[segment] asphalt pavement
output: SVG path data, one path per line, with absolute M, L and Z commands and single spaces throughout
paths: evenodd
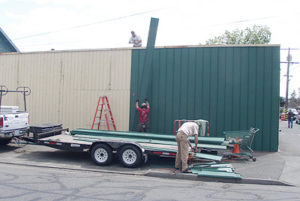
M 237 184 L 214 182 L 208 182 L 172 179 L 165 179 L 154 177 L 138 176 L 115 174 L 76 170 L 68 170 L 57 168 L 28 167 L 19 165 L 0 164 L 0 200 L 9 201 L 40 201 L 50 200 L 87 201 L 91 200 L 120 201 L 182 201 L 190 200 L 221 201 L 257 201 L 261 200 L 268 201 L 293 201 L 300 200 L 300 187 L 280 186 Z
M 56 150 L 48 147 L 28 144 L 16 144 L 12 143 L 5 147 L 1 147 L 0 152 L 0 164 L 13 164 L 26 166 L 51 168 L 73 170 L 119 174 L 128 175 L 137 175 L 176 179 L 211 181 L 220 181 L 227 182 L 260 184 L 281 185 L 289 185 L 300 186 L 300 139 L 300 125 L 294 125 L 293 129 L 287 128 L 287 122 L 280 122 L 280 129 L 279 140 L 280 144 L 278 152 L 256 152 L 255 156 L 257 159 L 256 163 L 250 160 L 234 160 L 226 161 L 232 163 L 237 173 L 241 174 L 243 178 L 242 181 L 230 180 L 211 179 L 190 174 L 183 174 L 173 169 L 174 159 L 167 158 L 163 159 L 152 157 L 148 163 L 139 168 L 132 169 L 121 167 L 116 158 L 112 165 L 101 167 L 94 164 L 87 153 L 73 152 Z

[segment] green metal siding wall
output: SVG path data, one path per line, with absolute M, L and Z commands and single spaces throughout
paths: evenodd
M 153 54 L 146 54 L 146 50 L 133 50 L 132 55 L 131 90 L 130 129 L 135 131 L 138 120 L 138 114 L 135 108 L 135 101 L 138 97 L 142 102 L 145 97 L 139 97 L 143 94 L 147 94 L 151 106 L 150 119 L 150 132 L 159 133 L 173 133 L 173 121 L 176 119 L 207 119 L 210 123 L 210 130 L 211 136 L 223 136 L 222 132 L 228 130 L 246 130 L 252 127 L 260 128 L 261 132 L 255 137 L 254 147 L 256 150 L 273 151 L 277 151 L 278 147 L 278 136 L 280 65 L 280 46 L 237 46 L 235 47 L 206 47 L 184 48 L 163 48 L 154 50 Z M 150 74 L 143 74 L 143 66 L 145 66 L 145 55 L 153 55 Z M 150 79 L 150 86 L 146 86 L 140 80 Z

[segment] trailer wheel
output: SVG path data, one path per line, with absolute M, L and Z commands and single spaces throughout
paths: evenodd
M 91 155 L 91 156 L 93 160 L 96 164 L 101 166 L 108 165 L 112 162 L 113 156 L 112 148 L 105 144 L 97 144 L 92 148 Z
M 11 142 L 11 138 L 9 139 L 1 139 L 0 141 L 0 145 L 6 145 L 10 143 Z
M 138 166 L 141 163 L 142 159 L 142 155 L 141 150 L 136 147 L 137 146 L 130 145 L 126 145 L 122 147 L 119 152 L 119 160 L 121 161 L 122 165 L 129 168 L 133 168 Z

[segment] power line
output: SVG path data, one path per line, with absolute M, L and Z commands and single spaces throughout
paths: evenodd
M 62 44 L 68 44 L 78 42 L 80 41 L 55 41 L 53 42 L 44 43 L 25 45 L 22 47 L 26 47 L 39 46 L 51 45 Z
M 280 48 L 280 50 L 290 50 L 288 49 L 293 50 L 300 50 L 300 48 Z
M 113 18 L 108 19 L 95 22 L 87 24 L 85 24 L 74 26 L 68 28 L 60 29 L 59 30 L 46 32 L 29 35 L 14 39 L 15 40 L 22 40 L 31 38 L 36 37 L 42 36 L 43 35 L 47 35 L 51 34 L 65 31 L 75 29 L 77 29 L 98 24 L 114 21 L 121 20 L 127 18 L 133 17 L 135 16 L 142 15 L 156 11 L 162 9 L 156 9 L 154 10 L 150 10 L 142 12 L 132 14 L 124 16 Z
M 269 17 L 255 18 L 251 19 L 247 19 L 235 21 L 225 23 L 219 24 L 215 24 L 207 26 L 208 27 L 213 27 L 223 25 L 238 24 L 247 22 L 256 21 L 268 19 L 275 18 L 279 17 L 277 16 L 267 16 Z

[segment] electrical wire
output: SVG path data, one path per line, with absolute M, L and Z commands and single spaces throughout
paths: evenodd
M 25 45 L 22 47 L 30 47 L 43 46 L 50 45 L 65 44 L 72 44 L 77 42 L 81 42 L 79 41 L 58 41 L 54 42 L 43 43 L 35 44 L 30 45 L 32 44 Z
M 44 32 L 30 35 L 21 37 L 12 40 L 23 40 L 35 37 L 44 36 L 42 35 L 47 35 L 60 32 L 67 31 L 69 30 L 82 28 L 98 24 L 115 21 L 140 15 L 142 15 L 156 11 L 162 9 L 157 9 L 153 10 L 150 10 L 136 13 L 119 17 L 112 18 L 104 20 L 102 20 L 95 22 L 86 24 L 78 25 L 66 28 L 53 31 Z
M 251 19 L 247 19 L 235 21 L 225 23 L 219 24 L 215 24 L 207 26 L 208 27 L 213 27 L 223 25 L 238 24 L 247 22 L 256 21 L 269 19 L 273 18 L 277 18 L 279 16 L 267 16 L 269 17 L 255 18 Z

